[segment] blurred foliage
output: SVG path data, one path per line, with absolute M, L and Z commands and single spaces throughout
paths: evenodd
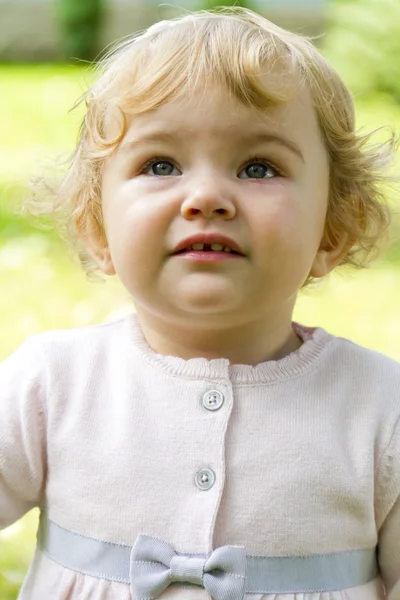
M 105 0 L 56 0 L 55 5 L 56 18 L 60 29 L 63 52 L 66 59 L 76 58 L 91 61 L 95 59 L 99 51 L 99 45 L 100 29 L 104 14 Z
M 367 94 L 372 95 L 378 92 L 391 96 L 396 102 L 400 104 L 400 0 L 337 0 L 330 3 L 329 27 L 327 35 L 322 40 L 324 54 L 338 71 L 355 94 Z
M 0 561 L 0 596 L 1 600 L 15 600 L 24 578 L 27 568 L 35 547 L 35 534 L 37 529 L 38 517 L 39 513 L 38 509 L 34 509 L 21 520 L 14 524 L 9 528 L 1 532 Z
M 208 10 L 222 6 L 238 6 L 255 10 L 254 2 L 250 0 L 202 0 L 201 5 L 201 9 Z
M 73 148 L 77 135 L 79 124 L 83 116 L 83 106 L 69 113 L 75 101 L 82 93 L 91 80 L 91 70 L 71 65 L 0 65 L 0 113 L 2 117 L 0 121 L 0 209 L 6 209 L 22 190 L 32 174 L 37 174 L 48 164 L 52 166 L 56 157 L 66 158 Z

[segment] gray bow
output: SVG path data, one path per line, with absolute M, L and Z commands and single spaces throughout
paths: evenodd
M 172 582 L 182 582 L 191 583 L 201 586 L 216 600 L 243 600 L 245 592 L 246 570 L 246 555 L 244 546 L 223 546 L 214 550 L 209 557 L 178 555 L 170 545 L 164 541 L 144 534 L 139 534 L 133 546 L 131 553 L 130 576 L 133 595 L 133 600 L 145 600 L 157 598 Z

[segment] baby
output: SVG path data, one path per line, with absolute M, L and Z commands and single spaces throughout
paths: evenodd
M 71 166 L 46 210 L 68 216 L 67 229 L 87 271 L 118 276 L 132 298 L 136 312 L 112 322 L 77 329 L 48 332 L 32 336 L 0 365 L 0 527 L 7 527 L 33 507 L 41 508 L 37 549 L 20 594 L 22 600 L 244 600 L 400 600 L 400 364 L 317 327 L 307 327 L 291 320 L 299 290 L 316 282 L 341 265 L 366 266 L 389 230 L 390 214 L 379 189 L 394 142 L 369 148 L 368 137 L 355 134 L 353 102 L 343 82 L 308 40 L 278 27 L 251 11 L 238 9 L 196 13 L 158 24 L 124 42 L 102 62 L 103 74 L 85 96 L 87 111 Z

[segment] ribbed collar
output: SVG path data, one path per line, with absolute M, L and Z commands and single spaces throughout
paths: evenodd
M 195 358 L 186 360 L 179 357 L 158 354 L 150 347 L 144 337 L 136 314 L 131 314 L 126 319 L 129 330 L 129 336 L 134 346 L 134 352 L 140 354 L 142 359 L 155 368 L 176 377 L 191 379 L 224 380 L 228 379 L 233 383 L 244 385 L 253 385 L 257 383 L 272 383 L 299 376 L 317 365 L 335 337 L 319 327 L 309 327 L 293 321 L 292 326 L 293 330 L 303 341 L 302 346 L 297 350 L 276 361 L 272 360 L 255 365 L 237 364 L 231 365 L 228 359 L 222 358 L 215 359 Z

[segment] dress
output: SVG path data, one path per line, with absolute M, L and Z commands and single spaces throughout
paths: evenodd
M 227 359 L 183 359 L 156 354 L 145 342 L 135 314 L 112 322 L 78 329 L 54 331 L 32 336 L 0 365 L 0 528 L 7 526 L 37 505 L 50 522 L 73 535 L 131 547 L 142 533 L 165 541 L 181 555 L 206 555 L 223 546 L 244 546 L 247 556 L 283 558 L 312 560 L 372 550 L 377 552 L 379 574 L 367 583 L 338 589 L 244 594 L 247 600 L 400 600 L 400 365 L 393 360 L 318 328 L 292 323 L 293 330 L 303 339 L 303 346 L 284 358 L 255 365 L 231 365 Z M 131 600 L 133 592 L 129 584 L 79 572 L 63 566 L 37 548 L 19 596 L 20 600 Z M 159 593 L 160 600 L 208 600 L 212 597 L 204 586 L 174 582 Z

